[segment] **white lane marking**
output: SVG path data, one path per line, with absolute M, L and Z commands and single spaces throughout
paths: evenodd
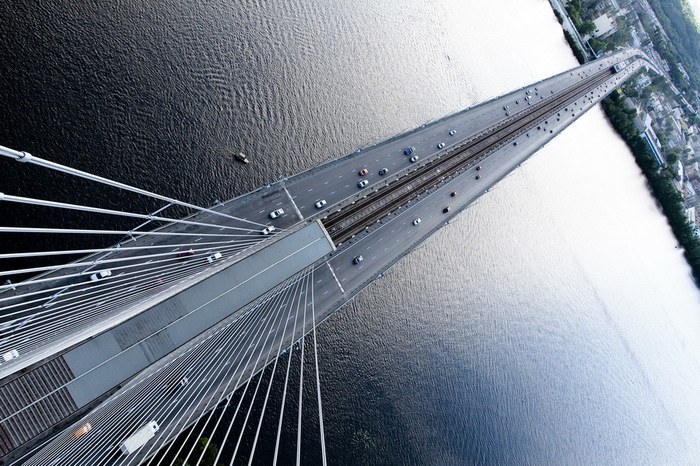
M 343 294 L 345 293 L 345 291 L 337 277 L 332 267 L 331 267 L 329 262 L 326 262 L 326 264 L 331 272 L 338 286 Z
M 285 193 L 286 193 L 289 198 L 292 205 L 300 219 L 304 219 L 305 217 L 303 216 L 296 203 L 288 191 L 286 186 L 283 187 Z

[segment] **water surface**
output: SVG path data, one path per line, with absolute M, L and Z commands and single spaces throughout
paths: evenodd
M 600 110 L 595 108 L 394 268 L 320 328 L 323 399 L 329 457 L 333 464 L 684 464 L 700 462 L 699 295 L 680 251 L 628 150 L 610 128 Z M 546 0 L 383 2 L 222 2 L 96 2 L 85 4 L 59 0 L 50 3 L 9 1 L 0 5 L 0 16 L 13 32 L 0 38 L 0 96 L 5 104 L 0 144 L 168 195 L 203 204 L 242 193 L 576 65 Z M 153 209 L 154 203 L 4 160 L 2 192 L 116 208 Z M 113 220 L 0 206 L 3 224 L 109 226 Z M 2 250 L 42 249 L 83 244 L 72 238 L 35 239 L 15 234 L 0 244 Z M 246 151 L 254 163 L 244 166 L 229 155 Z M 310 433 L 308 447 L 318 445 Z

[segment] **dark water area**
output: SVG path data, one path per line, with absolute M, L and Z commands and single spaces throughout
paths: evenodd
M 532 159 L 319 327 L 319 358 L 328 457 L 330 464 L 697 464 L 700 460 L 700 358 L 700 298 L 663 216 L 659 213 L 629 152 L 595 108 Z M 1 145 L 199 205 L 225 200 L 576 65 L 545 0 L 507 1 L 492 4 L 439 0 L 424 2 L 162 2 L 57 0 L 0 2 L 0 57 Z M 147 213 L 161 207 L 159 202 L 9 160 L 0 160 L 2 193 Z M 43 227 L 130 229 L 132 221 L 0 203 L 1 224 Z M 119 238 L 3 234 L 0 252 L 34 251 L 110 245 Z M 304 423 L 304 464 L 319 464 L 318 419 L 311 402 Z M 267 463 L 276 426 L 264 431 L 259 463 Z M 252 162 L 245 166 L 232 157 L 243 150 Z M 296 435 L 293 423 L 283 429 L 288 438 Z

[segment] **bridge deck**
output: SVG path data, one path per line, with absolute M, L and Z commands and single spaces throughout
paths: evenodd
M 317 222 L 313 222 L 241 260 L 161 303 L 53 359 L 0 387 L 0 393 L 23 393 L 34 401 L 49 395 L 50 399 L 69 396 L 67 407 L 54 416 L 49 415 L 43 402 L 28 405 L 29 399 L 24 397 L 16 404 L 0 403 L 0 452 L 8 452 L 41 433 L 58 421 L 72 417 L 83 408 L 96 402 L 145 368 L 178 348 L 217 323 L 237 313 L 248 304 L 333 251 L 334 247 L 322 226 Z M 43 389 L 35 380 L 45 372 L 45 367 L 57 364 L 64 368 L 60 388 L 51 385 Z

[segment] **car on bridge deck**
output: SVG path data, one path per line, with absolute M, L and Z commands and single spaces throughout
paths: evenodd
M 445 147 L 445 143 L 443 142 L 442 142 L 438 144 L 437 147 L 437 148 L 441 149 Z
M 409 155 L 413 153 L 415 149 L 412 146 L 405 149 L 404 152 L 405 155 Z
M 75 438 L 79 438 L 84 435 L 92 429 L 92 427 L 90 423 L 84 423 L 78 430 L 74 431 L 75 432 L 73 434 Z
M 366 187 L 369 183 L 369 181 L 365 179 L 363 180 L 362 180 L 358 183 L 358 187 L 361 188 L 362 188 Z
M 279 217 L 284 214 L 284 210 L 280 208 L 275 210 L 269 214 L 270 218 L 274 219 Z
M 382 176 L 387 174 L 388 172 L 388 168 L 383 168 L 381 169 L 380 169 L 378 173 Z
M 188 385 L 189 381 L 187 377 L 181 377 L 181 378 L 177 380 L 168 387 L 166 391 L 168 394 L 172 394 L 178 391 Z
M 315 203 L 315 207 L 319 209 L 323 207 L 327 204 L 327 201 L 325 200 L 320 200 Z
M 365 169 L 361 169 L 358 173 L 359 176 L 363 176 L 367 174 L 368 173 L 368 169 L 364 168 Z
M 222 257 L 222 255 L 220 252 L 216 252 L 214 253 L 208 257 L 207 256 L 207 260 L 210 264 L 211 263 Z
M 417 226 L 421 224 L 422 220 L 420 218 L 416 218 L 413 222 L 413 225 Z
M 452 136 L 456 134 L 456 130 L 451 130 L 450 132 L 449 130 L 449 135 Z
M 411 163 L 414 163 L 419 159 L 418 156 L 414 156 L 409 159 Z
M 364 260 L 362 259 L 364 259 L 362 255 L 357 255 L 359 256 L 354 257 L 353 262 L 354 264 L 358 264 Z
M 450 206 L 446 206 L 443 210 L 443 213 L 447 213 L 451 210 Z
M 264 235 L 268 235 L 272 232 L 275 231 L 275 227 L 273 226 L 269 226 L 265 228 L 260 232 Z
M 195 253 L 193 249 L 190 249 L 186 251 L 182 251 L 178 253 L 178 257 L 180 258 L 184 258 L 195 255 Z
M 4 363 L 2 362 L 7 362 L 11 360 L 15 359 L 19 357 L 19 353 L 18 350 L 14 349 L 4 353 L 1 357 L 0 364 Z
M 112 275 L 112 274 L 111 270 L 106 270 L 98 272 L 97 272 L 90 276 L 90 281 L 98 281 L 98 280 L 106 278 Z

